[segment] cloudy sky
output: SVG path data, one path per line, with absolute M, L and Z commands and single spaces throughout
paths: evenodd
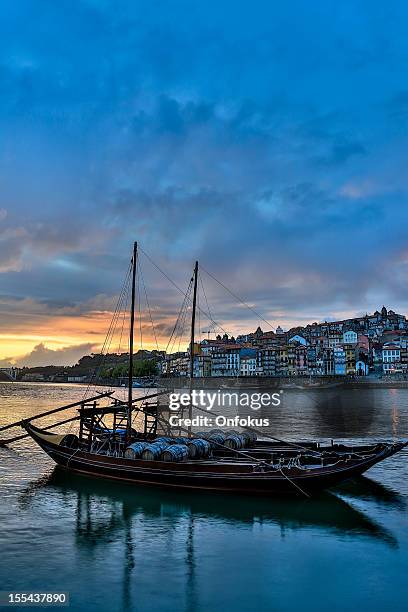
M 254 307 L 273 326 L 336 318 L 373 310 L 384 303 L 397 311 L 408 311 L 408 207 L 408 70 L 407 5 L 403 2 L 349 1 L 227 2 L 77 0 L 2 1 L 0 14 L 0 359 L 21 363 L 69 363 L 100 346 L 127 267 L 132 243 L 136 238 L 146 252 L 180 285 L 185 287 L 195 259 Z M 166 344 L 167 334 L 180 302 L 180 295 L 142 255 L 141 262 L 161 346 Z M 260 323 L 252 312 L 240 307 L 202 272 L 214 316 L 228 331 L 243 331 Z M 145 320 L 144 346 L 154 344 Z

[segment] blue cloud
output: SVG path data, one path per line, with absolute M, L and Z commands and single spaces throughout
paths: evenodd
M 0 220 L 0 267 L 4 294 L 54 302 L 89 301 L 94 295 L 117 291 L 119 269 L 124 268 L 131 241 L 138 237 L 150 252 L 171 269 L 180 284 L 197 256 L 248 296 L 261 300 L 267 310 L 274 303 L 295 318 L 307 307 L 330 311 L 346 306 L 366 310 L 388 296 L 396 309 L 408 307 L 404 281 L 406 273 L 399 254 L 405 250 L 406 205 L 408 186 L 405 171 L 407 96 L 405 78 L 408 44 L 404 27 L 408 14 L 406 3 L 355 2 L 331 3 L 209 2 L 136 2 L 82 1 L 76 3 L 26 0 L 17 4 L 5 1 L 0 8 L 0 162 L 1 206 L 8 214 Z

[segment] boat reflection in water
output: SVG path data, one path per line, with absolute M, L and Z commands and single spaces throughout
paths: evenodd
M 252 540 L 258 533 L 266 543 L 268 552 L 279 555 L 279 542 L 293 534 L 302 532 L 340 541 L 363 540 L 384 545 L 390 550 L 399 546 L 396 537 L 388 530 L 336 494 L 326 492 L 312 499 L 275 499 L 259 498 L 251 499 L 232 495 L 170 492 L 108 482 L 66 472 L 57 467 L 48 477 L 34 483 L 19 497 L 19 503 L 25 506 L 31 503 L 48 505 L 50 501 L 68 509 L 73 518 L 73 537 L 78 554 L 98 559 L 101 572 L 109 571 L 108 566 L 114 556 L 117 575 L 115 598 L 121 600 L 121 609 L 131 609 L 137 606 L 134 599 L 156 592 L 160 587 L 160 574 L 165 571 L 166 581 L 173 580 L 176 600 L 178 583 L 178 605 L 187 610 L 200 609 L 198 602 L 206 601 L 202 576 L 207 564 L 215 562 L 217 553 L 222 554 L 222 540 L 238 538 L 236 547 L 252 566 L 252 572 L 262 571 L 263 557 L 258 557 L 257 546 L 253 546 L 253 551 L 243 550 L 239 537 L 240 532 L 250 530 Z M 404 502 L 400 496 L 387 488 L 366 478 L 360 478 L 357 483 L 346 484 L 339 494 L 357 498 L 360 494 L 366 500 L 402 509 Z
M 273 522 L 280 525 L 282 532 L 287 529 L 306 528 L 311 526 L 347 534 L 356 533 L 381 539 L 392 546 L 398 544 L 391 533 L 373 521 L 364 513 L 334 493 L 323 492 L 317 497 L 308 499 L 288 497 L 271 500 L 265 497 L 248 498 L 243 496 L 225 495 L 218 493 L 214 496 L 201 492 L 175 493 L 164 490 L 112 483 L 70 473 L 56 467 L 50 475 L 32 484 L 20 497 L 20 502 L 28 501 L 32 494 L 45 487 L 54 489 L 70 503 L 76 500 L 77 536 L 92 539 L 100 545 L 105 537 L 109 540 L 112 531 L 119 529 L 132 520 L 132 515 L 155 517 L 171 514 L 177 521 L 177 516 L 196 515 L 202 518 L 217 519 L 232 523 L 254 523 Z M 401 509 L 405 508 L 405 502 L 401 496 L 385 486 L 366 477 L 361 477 L 355 481 L 350 481 L 335 489 L 338 493 L 353 497 L 385 502 Z M 103 506 L 104 512 L 102 518 L 99 512 L 92 514 L 92 507 L 98 503 Z M 112 511 L 107 517 L 106 509 Z

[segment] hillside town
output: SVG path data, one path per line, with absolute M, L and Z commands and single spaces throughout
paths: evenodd
M 231 337 L 226 334 L 204 339 L 194 346 L 194 373 L 195 377 L 251 376 L 278 377 L 303 376 L 366 376 L 370 374 L 385 375 L 408 374 L 408 322 L 406 317 L 384 307 L 370 315 L 338 321 L 308 324 L 304 327 L 295 327 L 285 332 L 280 326 L 274 331 L 264 331 L 259 327 L 252 333 Z M 162 374 L 169 376 L 187 376 L 189 369 L 189 352 L 179 352 L 165 357 L 162 363 Z
M 279 325 L 275 331 L 263 331 L 259 326 L 254 332 L 233 337 L 226 334 L 204 339 L 194 344 L 194 377 L 282 377 L 329 376 L 355 378 L 364 376 L 402 378 L 408 377 L 408 321 L 406 317 L 384 307 L 370 315 L 338 321 L 315 323 L 283 330 Z M 55 382 L 88 383 L 96 378 L 109 384 L 126 384 L 128 373 L 128 353 L 103 355 L 94 354 L 82 357 L 76 365 L 63 367 L 50 365 L 31 368 L 0 368 L 0 376 L 5 380 L 21 380 L 27 382 Z M 168 354 L 161 350 L 140 350 L 135 353 L 134 376 L 139 378 L 176 377 L 187 377 L 190 372 L 190 351 L 188 346 L 185 351 Z

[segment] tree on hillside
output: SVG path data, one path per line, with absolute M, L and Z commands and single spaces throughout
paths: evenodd
M 139 359 L 133 363 L 133 376 L 138 377 L 153 376 L 158 374 L 158 365 L 156 360 L 148 359 Z M 122 378 L 128 376 L 129 369 L 128 364 L 118 364 L 114 366 L 105 366 L 101 372 L 101 378 Z

